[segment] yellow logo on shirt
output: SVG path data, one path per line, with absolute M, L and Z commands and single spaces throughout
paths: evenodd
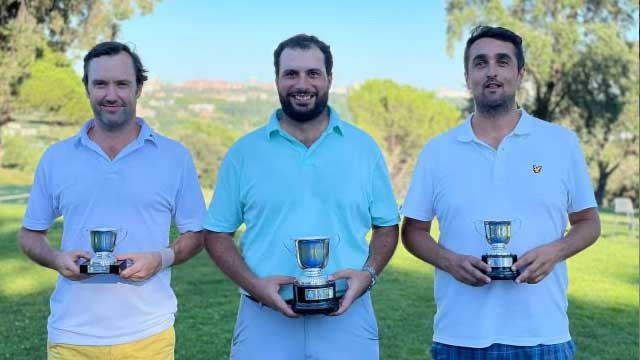
M 540 173 L 542 171 L 542 167 L 543 166 L 539 165 L 534 164 L 533 167 L 533 172 L 536 174 Z

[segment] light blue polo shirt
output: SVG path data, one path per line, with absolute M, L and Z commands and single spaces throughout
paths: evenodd
M 478 139 L 472 131 L 470 115 L 463 124 L 429 141 L 419 156 L 411 184 L 401 211 L 404 216 L 426 221 L 438 218 L 440 232 L 439 245 L 460 254 L 472 255 L 478 258 L 489 249 L 483 234 L 475 229 L 474 223 L 483 220 L 519 220 L 523 225 L 514 227 L 508 249 L 519 256 L 530 249 L 562 238 L 568 223 L 568 214 L 595 207 L 596 203 L 586 165 L 577 138 L 574 133 L 560 126 L 537 119 L 523 111 L 515 129 L 506 136 L 496 150 Z M 537 284 L 517 284 L 511 281 L 495 281 L 483 287 L 473 287 L 459 282 L 446 272 L 436 268 L 434 292 L 437 308 L 434 324 L 434 341 L 458 346 L 484 347 L 497 343 L 525 346 L 560 343 L 570 340 L 567 313 L 567 271 L 565 262 L 560 262 L 544 280 Z
M 365 237 L 373 225 L 390 226 L 398 223 L 399 217 L 386 166 L 380 149 L 369 135 L 340 119 L 336 112 L 331 109 L 328 127 L 309 149 L 281 128 L 277 116 L 278 111 L 273 113 L 267 125 L 248 134 L 240 139 L 230 148 L 221 165 L 212 200 L 203 227 L 215 232 L 235 232 L 243 222 L 247 227 L 240 240 L 240 249 L 246 263 L 257 276 L 285 275 L 298 276 L 302 273 L 293 254 L 293 239 L 297 237 L 321 235 L 331 236 L 330 257 L 324 275 L 347 268 L 361 269 L 368 256 L 368 243 Z M 282 297 L 289 300 L 292 296 L 290 286 L 281 288 Z
M 102 227 L 121 228 L 127 233 L 116 246 L 115 254 L 156 251 L 169 246 L 169 232 L 172 218 L 180 232 L 199 231 L 206 210 L 201 190 L 189 151 L 178 143 L 154 132 L 142 119 L 138 118 L 141 129 L 138 137 L 128 145 L 112 160 L 86 134 L 93 124 L 92 120 L 85 124 L 79 134 L 49 147 L 39 162 L 23 222 L 25 228 L 33 230 L 48 230 L 56 218 L 63 216 L 63 229 L 61 250 L 84 250 L 92 253 L 87 229 Z M 82 345 L 110 345 L 135 341 L 157 333 L 173 325 L 177 305 L 175 295 L 170 286 L 171 270 L 167 268 L 146 281 L 131 282 L 114 275 L 97 275 L 82 281 L 75 281 L 59 276 L 50 301 L 51 313 L 48 320 L 48 342 Z

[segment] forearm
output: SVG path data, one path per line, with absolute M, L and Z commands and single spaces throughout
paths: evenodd
M 254 273 L 250 270 L 248 266 L 240 254 L 234 242 L 231 234 L 214 232 L 210 231 L 205 231 L 204 238 L 204 245 L 207 252 L 216 265 L 235 283 L 242 288 L 252 294 L 255 292 L 255 281 L 257 278 Z
M 601 230 L 599 216 L 596 208 L 590 208 L 574 214 L 570 214 L 571 227 L 568 233 L 562 238 L 553 243 L 557 248 L 558 261 L 563 261 L 583 250 L 593 244 L 599 236 Z
M 35 231 L 22 228 L 18 234 L 18 241 L 20 247 L 27 257 L 42 266 L 56 270 L 55 261 L 58 252 L 51 246 L 46 236 L 48 231 Z
M 440 269 L 445 270 L 450 256 L 452 252 L 441 247 L 433 238 L 430 234 L 430 222 L 423 222 L 405 218 L 402 228 L 402 242 L 406 249 L 412 254 L 418 258 Z
M 199 253 L 203 247 L 203 234 L 202 230 L 197 232 L 186 232 L 181 234 L 171 247 L 174 252 L 174 260 L 172 265 L 178 265 L 188 260 Z
M 397 246 L 399 233 L 397 224 L 392 226 L 382 227 L 374 227 L 369 247 L 369 255 L 364 265 L 373 267 L 378 275 L 380 274 L 394 253 Z

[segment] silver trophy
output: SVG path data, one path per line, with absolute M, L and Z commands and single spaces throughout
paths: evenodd
M 304 271 L 303 276 L 296 279 L 293 285 L 293 301 L 292 308 L 294 312 L 305 314 L 326 314 L 334 312 L 338 309 L 339 302 L 336 296 L 336 286 L 335 281 L 330 281 L 327 276 L 321 274 L 322 269 L 326 267 L 329 259 L 330 238 L 325 236 L 316 236 L 314 237 L 306 237 L 294 239 L 295 249 L 295 255 L 298 265 Z
M 483 221 L 484 229 L 484 234 L 485 239 L 490 246 L 489 251 L 483 255 L 481 259 L 491 267 L 491 271 L 487 275 L 494 280 L 515 280 L 519 275 L 519 271 L 511 268 L 513 264 L 517 261 L 517 255 L 510 253 L 506 247 L 510 240 L 512 228 L 512 221 L 487 221 Z M 516 219 L 514 221 L 519 229 L 520 221 Z
M 89 235 L 91 246 L 95 255 L 87 262 L 80 265 L 80 272 L 88 274 L 118 274 L 130 264 L 125 261 L 118 262 L 113 253 L 117 244 L 126 237 L 126 231 L 122 229 L 110 228 L 97 228 L 93 229 L 87 229 L 82 232 Z

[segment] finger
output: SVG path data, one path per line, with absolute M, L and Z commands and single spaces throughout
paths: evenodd
M 345 294 L 341 300 L 339 304 L 339 308 L 333 313 L 329 314 L 333 316 L 338 316 L 344 313 L 350 307 L 354 300 L 355 296 L 354 292 L 353 287 L 350 287 Z
M 283 299 L 278 296 L 275 300 L 275 307 L 282 313 L 286 316 L 292 318 L 299 317 L 300 315 L 294 312 L 291 308 Z
M 476 286 L 487 284 L 491 282 L 491 279 L 484 273 L 477 268 L 474 263 L 470 262 L 463 267 L 473 285 Z
M 521 257 L 512 265 L 512 269 L 515 270 L 519 270 L 525 268 L 529 266 L 534 262 L 536 258 L 535 254 L 531 253 L 532 252 L 527 252 Z
M 488 273 L 491 269 L 491 268 L 488 264 L 477 258 L 471 257 L 470 259 L 470 263 L 477 269 L 484 273 Z
M 516 278 L 515 282 L 518 283 L 528 283 L 533 279 L 534 269 L 532 266 L 528 266 L 524 271 L 522 271 L 521 275 Z
M 137 260 L 138 258 L 137 254 L 122 254 L 117 256 L 116 257 L 117 261 L 131 260 L 135 262 L 136 258 Z
M 341 279 L 347 279 L 353 276 L 353 270 L 349 269 L 345 270 L 343 270 L 332 273 L 334 274 L 329 275 L 329 280 L 336 281 L 334 280 Z
M 127 279 L 132 279 L 138 272 L 142 270 L 142 262 L 140 261 L 136 261 L 138 262 L 135 262 L 120 273 L 120 277 Z
M 273 276 L 269 278 L 276 284 L 279 285 L 283 285 L 290 284 L 294 282 L 296 278 L 291 276 Z

